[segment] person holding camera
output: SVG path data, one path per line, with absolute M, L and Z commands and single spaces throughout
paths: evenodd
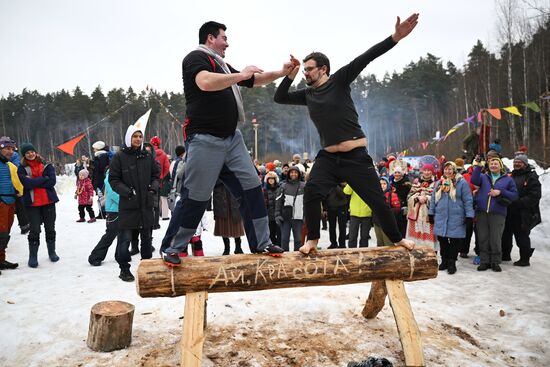
M 481 157 L 477 155 L 473 163 L 475 167 L 472 174 L 471 183 L 479 187 L 475 196 L 476 224 L 480 255 L 480 264 L 477 269 L 479 271 L 484 271 L 490 268 L 496 272 L 502 271 L 500 264 L 502 260 L 502 253 L 501 242 L 504 229 L 507 212 L 507 207 L 514 201 L 518 199 L 518 194 L 516 186 L 513 179 L 506 174 L 506 169 L 500 158 L 492 156 L 488 161 L 488 172 L 482 173 Z

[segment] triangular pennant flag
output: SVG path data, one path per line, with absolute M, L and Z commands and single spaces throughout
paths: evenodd
M 135 127 L 138 128 L 145 136 L 145 132 L 147 125 L 148 120 L 152 109 L 149 109 L 146 113 L 139 118 L 134 124 Z
M 498 120 L 501 120 L 501 113 L 500 109 L 496 108 L 497 109 L 487 109 L 486 111 L 490 114 L 495 118 Z
M 470 116 L 465 119 L 464 118 L 464 122 L 471 124 L 473 124 L 474 123 L 475 115 L 471 115 L 473 116 Z
M 429 142 L 425 141 L 427 142 L 422 142 L 421 144 L 423 149 L 426 150 L 429 144 Z
M 480 110 L 477 115 L 477 120 L 478 122 L 482 122 L 482 111 L 484 110 Z
M 543 99 L 548 100 L 550 99 L 550 96 L 547 96 L 543 97 Z
M 70 155 L 74 155 L 74 149 L 76 145 L 80 140 L 86 136 L 86 133 L 83 133 L 78 136 L 62 144 L 57 146 L 58 149 Z
M 522 105 L 529 108 L 535 112 L 539 113 L 540 112 L 540 108 L 537 104 L 537 103 L 532 101 L 524 104 Z
M 521 117 L 522 115 L 519 111 L 517 107 L 515 106 L 512 106 L 503 108 L 502 109 L 510 113 Z

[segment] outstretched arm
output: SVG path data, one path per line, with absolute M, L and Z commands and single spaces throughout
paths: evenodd
M 416 26 L 418 22 L 419 13 L 415 13 L 408 17 L 405 21 L 401 22 L 399 16 L 396 21 L 395 30 L 392 36 L 377 44 L 368 49 L 366 52 L 356 58 L 347 65 L 338 70 L 334 75 L 334 78 L 339 79 L 348 84 L 352 82 L 367 65 L 372 61 L 388 51 L 392 48 L 402 39 L 409 35 Z
M 298 72 L 300 68 L 300 63 L 295 57 L 291 55 L 291 60 L 292 66 L 291 70 L 287 76 L 283 80 L 278 87 L 274 96 L 274 102 L 281 104 L 302 105 L 306 105 L 305 93 L 305 89 L 301 89 L 293 92 L 289 92 L 289 89 Z
M 291 73 L 294 68 L 293 62 L 285 62 L 281 70 L 276 71 L 266 72 L 255 74 L 254 86 L 260 86 L 268 84 L 279 78 L 286 76 Z
M 197 86 L 203 91 L 210 92 L 223 90 L 242 81 L 250 79 L 254 75 L 260 75 L 264 71 L 255 66 L 246 66 L 241 72 L 237 73 L 225 74 L 212 72 L 204 70 L 199 72 L 196 76 L 195 79 Z

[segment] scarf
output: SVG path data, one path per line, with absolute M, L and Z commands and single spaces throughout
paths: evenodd
M 231 74 L 231 71 L 228 66 L 220 55 L 214 50 L 202 44 L 197 47 L 197 50 L 204 52 L 213 58 L 215 62 L 219 65 L 225 74 Z M 244 113 L 244 109 L 242 96 L 238 85 L 234 83 L 231 87 L 237 104 L 238 114 L 238 123 L 241 123 L 245 121 Z
M 450 178 L 446 178 L 443 176 L 440 181 L 440 183 L 436 192 L 435 198 L 437 203 L 439 201 L 443 192 L 448 193 L 452 201 L 456 201 L 456 177 Z

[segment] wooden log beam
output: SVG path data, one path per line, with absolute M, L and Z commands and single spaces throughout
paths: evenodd
M 217 292 L 251 291 L 280 288 L 337 285 L 359 283 L 390 279 L 397 279 L 405 281 L 411 281 L 435 278 L 438 272 L 436 254 L 431 247 L 418 247 L 411 251 L 399 246 L 388 246 L 375 248 L 328 250 L 321 251 L 311 256 L 305 256 L 298 252 L 285 253 L 283 257 L 275 258 L 263 254 L 184 258 L 180 267 L 172 268 L 165 265 L 161 259 L 142 260 L 138 268 L 136 285 L 138 294 L 143 297 L 176 297 L 191 292 L 206 291 L 210 293 Z

